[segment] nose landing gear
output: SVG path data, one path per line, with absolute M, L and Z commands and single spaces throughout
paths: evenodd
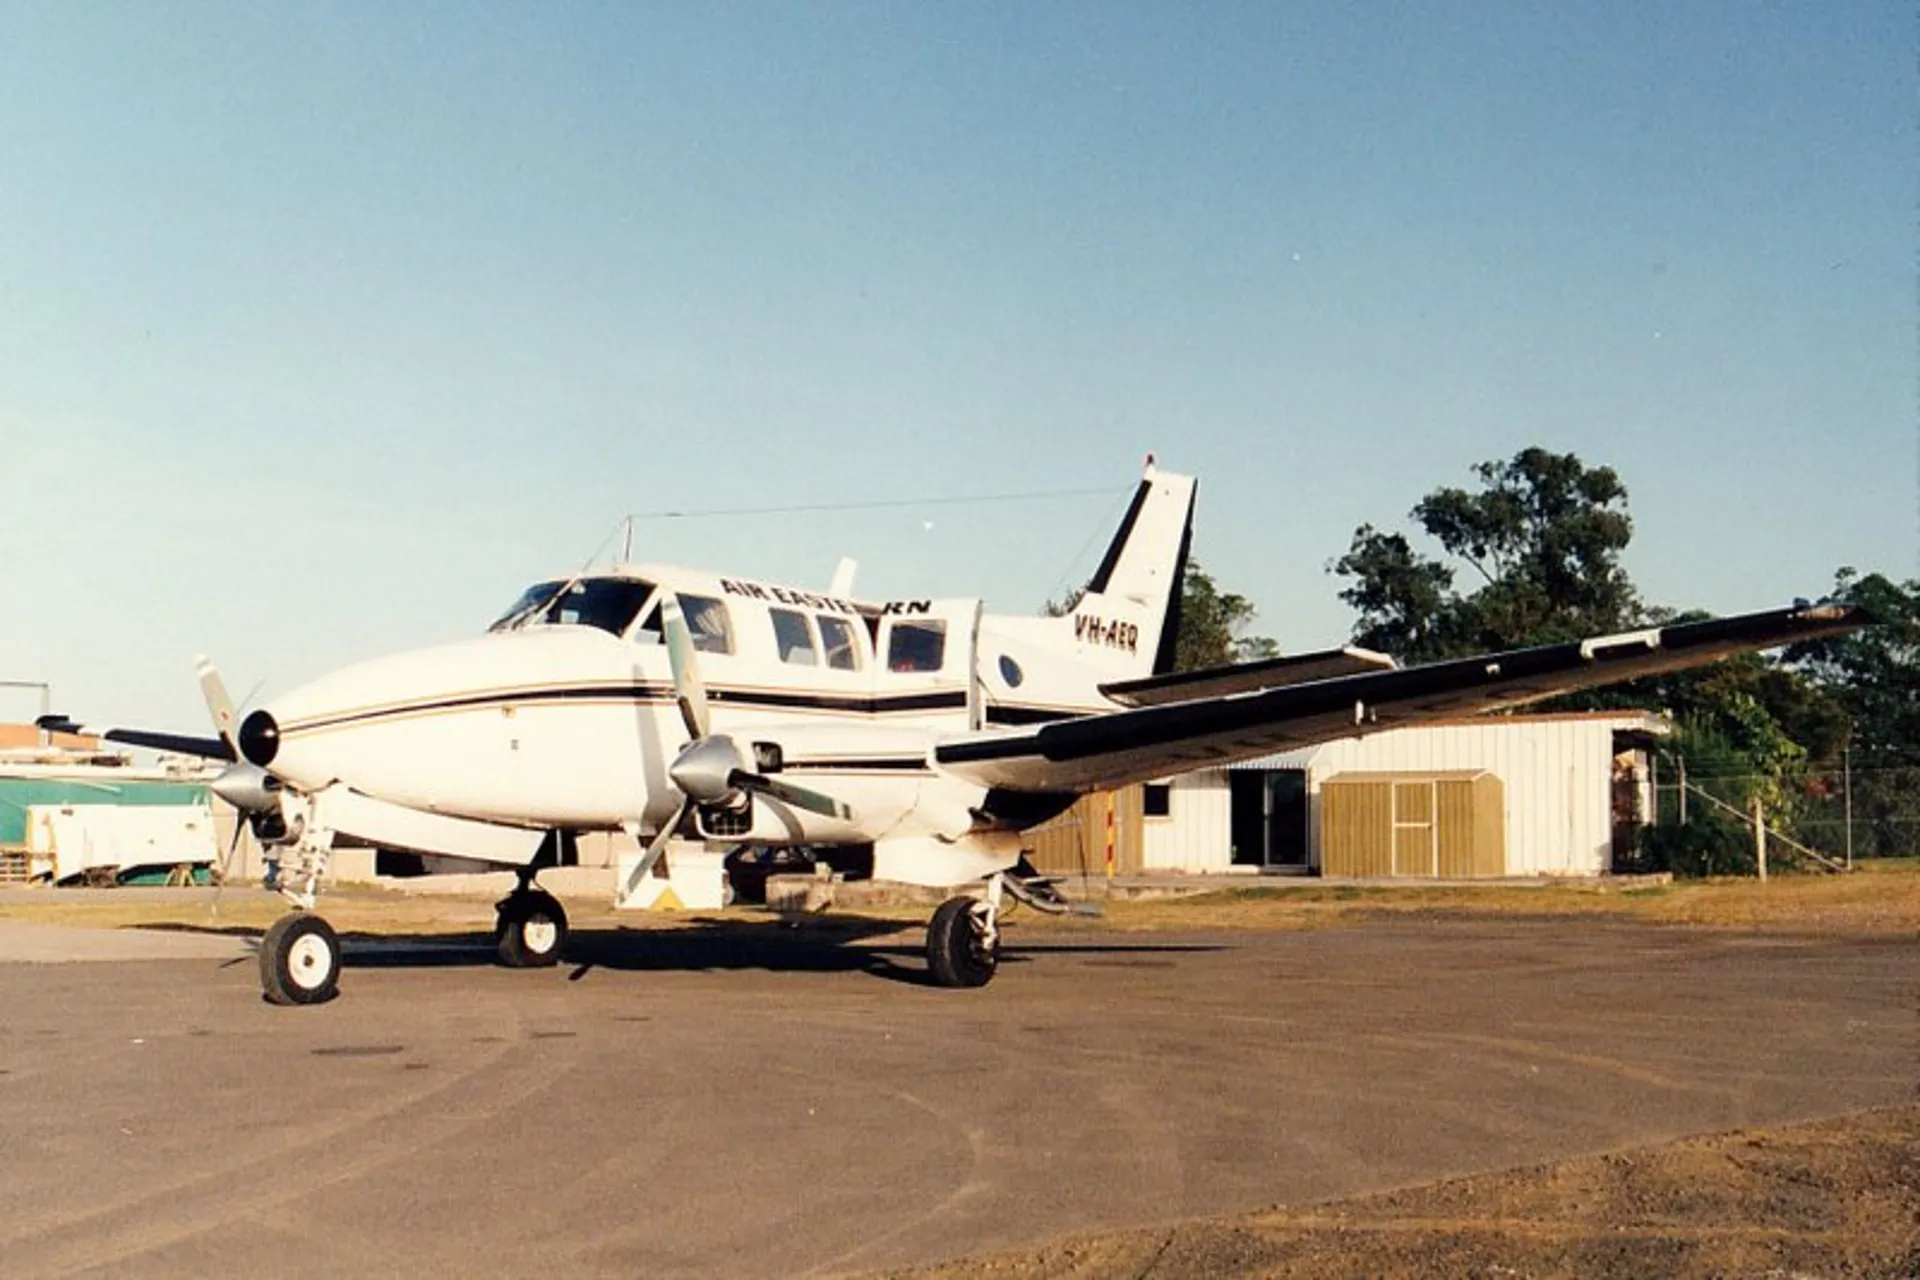
M 331 1000 L 337 995 L 343 948 L 335 929 L 323 918 L 313 912 L 322 878 L 326 872 L 334 832 L 311 822 L 304 806 L 291 809 L 274 886 L 300 910 L 276 920 L 262 936 L 259 953 L 263 998 L 275 1005 L 311 1005 Z
M 530 877 L 523 877 L 522 884 L 496 905 L 495 941 L 498 958 L 508 968 L 550 967 L 557 962 L 567 942 L 569 927 L 565 910 L 553 896 L 532 886 Z
M 306 1005 L 322 1003 L 337 996 L 342 954 L 340 940 L 331 925 L 322 917 L 308 912 L 298 912 L 281 917 L 268 928 L 261 941 L 259 955 L 263 995 L 268 1002 L 280 1005 Z

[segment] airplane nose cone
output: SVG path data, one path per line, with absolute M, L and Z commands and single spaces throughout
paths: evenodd
M 256 710 L 246 717 L 237 733 L 237 746 L 245 761 L 263 769 L 270 765 L 278 753 L 280 742 L 280 731 L 277 722 L 271 714 L 264 710 Z

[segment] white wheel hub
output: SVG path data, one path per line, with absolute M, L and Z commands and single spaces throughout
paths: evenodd
M 523 922 L 521 927 L 523 941 L 528 951 L 534 954 L 545 955 L 557 945 L 559 931 L 556 922 L 544 916 L 535 916 Z
M 334 957 L 332 948 L 324 937 L 309 933 L 297 938 L 288 949 L 288 972 L 292 981 L 306 991 L 316 990 L 325 983 L 333 967 Z

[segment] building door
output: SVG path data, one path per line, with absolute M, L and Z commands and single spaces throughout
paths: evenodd
M 1307 781 L 1305 770 L 1279 770 L 1266 775 L 1268 785 L 1266 865 L 1294 869 L 1305 869 L 1309 862 Z
M 1231 835 L 1235 865 L 1304 869 L 1308 864 L 1306 775 L 1302 770 L 1234 770 L 1229 772 Z

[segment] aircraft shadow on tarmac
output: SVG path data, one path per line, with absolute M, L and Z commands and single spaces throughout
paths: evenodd
M 580 928 L 572 932 L 561 963 L 575 981 L 588 977 L 595 968 L 619 971 L 722 971 L 853 972 L 910 985 L 932 986 L 921 946 L 898 941 L 899 923 L 884 921 L 795 922 L 774 920 L 697 923 L 677 929 Z M 414 939 L 390 936 L 348 935 L 343 962 L 345 968 L 488 965 L 494 962 L 492 934 L 471 934 Z M 1002 966 L 1028 964 L 1048 955 L 1219 950 L 1217 946 L 1120 943 L 1032 944 L 1009 942 L 1002 949 Z
M 731 971 L 856 972 L 911 985 L 931 985 L 921 946 L 897 940 L 903 926 L 898 921 L 815 918 L 803 920 L 694 920 L 681 929 L 583 927 L 572 930 L 560 963 L 578 981 L 597 969 L 620 971 Z M 495 965 L 495 941 L 491 932 L 421 933 L 342 932 L 344 969 L 475 968 Z M 1046 961 L 1048 957 L 1092 957 L 1087 963 L 1113 966 L 1154 964 L 1153 957 L 1226 950 L 1223 944 L 1009 939 L 1002 947 L 1002 967 Z M 255 926 L 168 923 L 137 926 L 145 930 L 257 939 L 262 931 Z

